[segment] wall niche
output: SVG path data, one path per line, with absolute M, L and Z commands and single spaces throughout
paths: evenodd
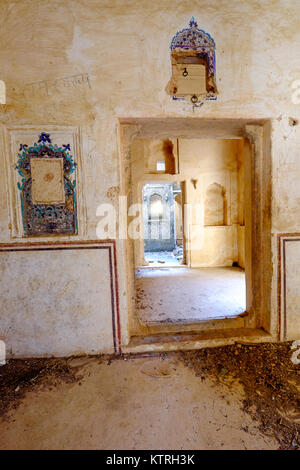
M 190 100 L 193 105 L 201 104 L 205 100 L 212 100 L 216 99 L 218 93 L 216 85 L 215 58 L 215 43 L 212 37 L 204 31 L 199 29 L 194 17 L 192 17 L 189 27 L 178 32 L 173 38 L 170 46 L 171 54 L 172 76 L 167 86 L 167 92 L 175 99 Z
M 226 215 L 227 209 L 226 196 L 226 192 L 223 186 L 217 183 L 213 183 L 207 188 L 205 196 L 204 209 L 204 226 L 219 226 L 226 225 Z
M 160 140 L 155 139 L 144 142 L 143 152 L 145 156 L 145 172 L 149 174 L 168 174 L 173 175 L 178 173 L 178 152 L 177 139 L 170 139 L 166 139 Z

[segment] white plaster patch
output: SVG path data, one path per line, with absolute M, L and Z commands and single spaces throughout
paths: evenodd
M 94 61 L 89 58 L 85 51 L 88 49 L 95 47 L 94 42 L 83 35 L 79 26 L 75 25 L 74 30 L 73 39 L 71 48 L 65 51 L 70 62 L 74 62 L 76 63 L 80 62 L 87 69 L 89 69 L 89 65 Z

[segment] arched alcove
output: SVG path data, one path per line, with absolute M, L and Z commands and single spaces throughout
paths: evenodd
M 226 192 L 223 186 L 217 183 L 213 183 L 207 188 L 205 196 L 204 209 L 204 225 L 209 226 L 215 226 L 226 225 Z
M 193 16 L 189 23 L 189 27 L 177 32 L 173 38 L 170 46 L 171 52 L 172 76 L 167 87 L 167 92 L 172 95 L 175 100 L 188 98 L 195 105 L 207 100 L 215 100 L 218 93 L 216 83 L 215 54 L 215 41 L 208 33 L 203 30 L 198 28 L 198 24 Z

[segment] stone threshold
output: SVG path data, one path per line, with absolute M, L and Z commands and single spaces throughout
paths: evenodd
M 199 349 L 209 347 L 214 347 L 228 345 L 236 343 L 243 343 L 247 344 L 269 342 L 276 342 L 276 337 L 271 335 L 262 329 L 256 328 L 238 328 L 234 329 L 218 330 L 177 334 L 161 334 L 150 336 L 133 336 L 128 345 L 122 347 L 122 353 L 162 352 L 166 351 Z
M 200 332 L 209 330 L 232 329 L 230 330 L 245 328 L 245 318 L 249 315 L 244 313 L 233 317 L 213 318 L 209 318 L 202 320 L 191 320 L 170 322 L 169 320 L 158 322 L 143 322 L 140 320 L 143 327 L 143 333 L 134 335 L 135 336 L 145 336 L 147 331 L 147 335 L 170 334 L 177 334 L 192 333 L 196 335 Z

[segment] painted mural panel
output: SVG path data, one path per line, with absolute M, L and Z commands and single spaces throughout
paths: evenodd
M 34 142 L 31 146 L 21 143 L 19 149 L 18 160 L 16 169 L 22 180 L 17 183 L 20 193 L 23 228 L 25 236 L 36 236 L 54 234 L 77 234 L 76 188 L 75 170 L 76 164 L 71 153 L 70 143 L 59 145 L 53 143 L 50 134 L 42 132 L 39 137 L 38 142 Z
M 33 158 L 31 162 L 32 190 L 32 200 L 34 204 L 46 204 L 65 203 L 64 179 L 63 164 L 63 159 L 61 158 L 54 159 L 42 158 Z

